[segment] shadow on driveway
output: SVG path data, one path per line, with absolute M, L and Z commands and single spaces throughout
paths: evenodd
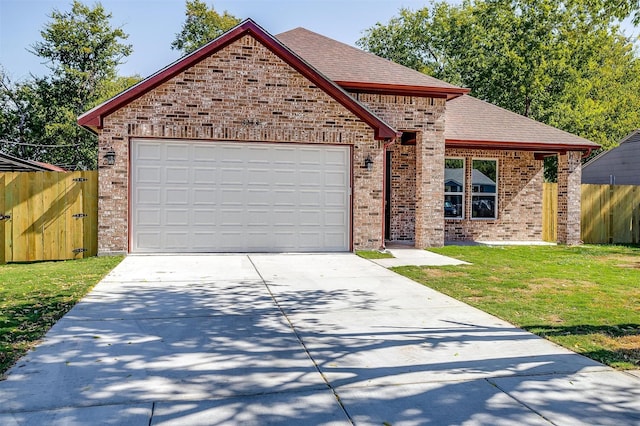
M 640 379 L 609 369 L 353 255 L 342 255 L 130 256 L 50 331 L 40 346 L 23 358 L 0 384 L 0 424 L 181 424 L 408 424 L 631 424 L 640 422 Z

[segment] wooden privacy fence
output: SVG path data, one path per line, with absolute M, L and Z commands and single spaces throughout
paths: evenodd
M 542 228 L 544 241 L 553 242 L 557 242 L 557 214 L 558 188 L 556 183 L 543 183 L 543 224 Z
M 55 172 L 18 172 L 0 173 L 0 250 L 0 263 L 11 262 L 75 259 L 97 255 L 97 171 L 84 171 L 67 173 Z
M 640 243 L 640 187 L 628 185 L 597 185 L 583 184 L 582 188 L 581 207 L 582 212 L 581 223 L 581 230 L 582 240 L 586 243 Z
M 623 243 L 640 243 L 640 187 L 624 185 L 600 185 L 582 184 L 581 189 L 581 238 L 585 243 L 596 244 Z M 543 240 L 548 241 L 557 241 L 557 183 L 545 183 L 543 189 Z

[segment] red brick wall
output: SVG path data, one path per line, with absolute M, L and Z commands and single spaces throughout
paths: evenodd
M 99 186 L 99 253 L 127 252 L 128 248 L 128 165 L 130 139 L 139 137 L 181 139 L 236 141 L 292 142 L 353 145 L 353 237 L 354 249 L 381 247 L 383 213 L 382 208 L 383 143 L 375 140 L 373 130 L 349 111 L 290 67 L 252 37 L 245 36 L 105 118 L 104 127 L 99 136 L 100 161 Z M 107 167 L 102 155 L 111 148 L 116 151 L 116 165 Z M 368 154 L 375 162 L 371 171 L 361 167 Z
M 391 240 L 414 240 L 416 247 L 442 246 L 444 242 L 444 190 L 443 186 L 444 174 L 444 121 L 445 99 L 435 98 L 366 94 L 355 94 L 356 98 L 397 130 L 418 132 L 416 146 L 411 148 L 399 146 L 399 141 L 389 147 L 397 161 L 392 161 L 392 176 L 391 209 L 393 213 L 390 232 Z
M 581 160 L 582 152 L 570 151 L 565 154 L 558 155 L 558 210 L 557 239 L 558 243 L 570 245 L 581 244 L 581 170 L 582 172 Z
M 445 219 L 445 239 L 454 241 L 458 240 L 533 241 L 542 241 L 542 203 L 543 161 L 535 160 L 533 152 L 512 152 L 453 149 L 446 149 L 446 157 L 464 158 L 466 171 L 465 202 L 465 210 L 464 219 Z M 471 219 L 471 189 L 468 183 L 471 181 L 472 159 L 494 159 L 498 159 L 498 219 Z
M 391 154 L 391 185 L 390 189 L 391 197 L 390 209 L 391 211 L 389 235 L 390 239 L 396 241 L 411 240 L 415 239 L 416 184 L 416 146 L 407 145 L 403 146 L 399 142 L 388 147 Z

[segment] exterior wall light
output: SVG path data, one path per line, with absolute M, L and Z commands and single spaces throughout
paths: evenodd
M 116 154 L 112 147 L 104 154 L 104 158 L 106 159 L 108 165 L 113 165 L 115 164 L 115 160 Z
M 368 154 L 364 161 L 364 168 L 368 169 L 366 170 L 371 170 L 373 165 L 373 161 L 369 155 Z

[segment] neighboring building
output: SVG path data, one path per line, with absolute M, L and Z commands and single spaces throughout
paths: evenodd
M 603 152 L 596 156 L 583 166 L 582 179 L 582 183 L 587 184 L 626 185 L 640 185 L 640 130 L 635 130 L 625 137 L 617 147 Z
M 541 240 L 543 157 L 559 155 L 558 241 L 571 244 L 580 242 L 580 158 L 599 145 L 467 96 L 468 91 L 301 28 L 273 37 L 249 19 L 208 44 L 78 118 L 78 123 L 99 135 L 99 253 L 128 252 L 339 251 L 381 248 L 386 240 L 411 240 L 416 247 L 440 246 L 450 239 Z M 445 193 L 445 162 L 464 170 L 464 183 Z M 109 166 L 104 154 L 115 152 L 115 164 Z M 481 170 L 486 180 L 479 184 L 474 169 Z M 445 196 L 456 203 L 456 215 L 452 213 Z
M 46 171 L 50 171 L 65 172 L 66 170 L 54 165 L 46 163 L 22 159 L 0 152 L 0 173 L 5 172 L 23 172 Z

